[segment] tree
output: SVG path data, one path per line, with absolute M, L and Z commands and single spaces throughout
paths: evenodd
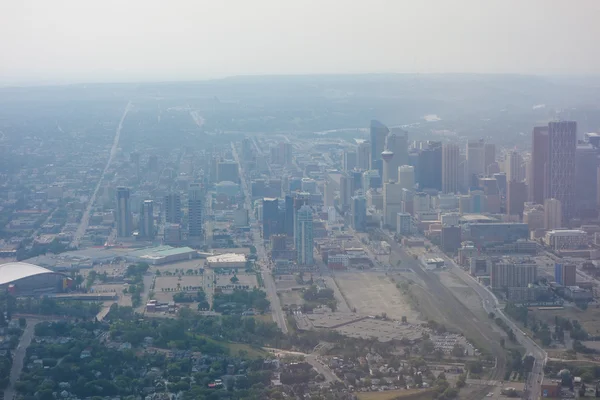
M 422 342 L 421 347 L 423 354 L 430 354 L 434 351 L 435 347 L 434 343 L 429 339 L 427 339 Z
M 455 343 L 455 344 L 452 349 L 451 354 L 455 357 L 463 357 L 465 353 L 465 350 L 464 346 L 460 345 L 459 343 Z
M 236 284 L 239 282 L 239 278 L 235 275 L 231 277 L 230 280 L 231 283 Z
M 403 323 L 407 323 L 407 318 L 406 316 L 402 316 L 401 318 L 401 322 Z

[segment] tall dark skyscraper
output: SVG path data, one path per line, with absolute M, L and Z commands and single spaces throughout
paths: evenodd
M 166 195 L 164 200 L 165 218 L 165 222 L 175 224 L 180 224 L 182 219 L 181 202 L 181 196 L 177 193 L 171 193 Z
M 139 233 L 141 237 L 148 238 L 153 238 L 155 233 L 154 222 L 154 217 L 153 212 L 154 208 L 153 206 L 154 202 L 151 200 L 144 200 L 142 203 L 140 215 L 139 226 Z
M 459 173 L 460 151 L 458 145 L 451 143 L 447 143 L 442 146 L 442 191 L 445 193 L 458 193 L 459 183 Z
M 262 204 L 262 219 L 263 227 L 262 232 L 264 240 L 268 240 L 272 235 L 278 233 L 277 228 L 279 216 L 278 202 L 278 198 L 264 198 Z
M 385 146 L 386 138 L 389 132 L 388 127 L 376 120 L 371 120 L 370 127 L 370 142 L 371 146 L 370 163 L 370 169 L 377 170 L 379 171 L 380 176 L 383 176 L 383 162 L 381 157 L 381 153 L 385 150 Z
M 293 196 L 289 194 L 285 196 L 285 214 L 284 227 L 286 235 L 291 238 L 294 234 L 294 200 Z
M 539 127 L 534 127 L 532 137 L 531 181 L 529 186 L 530 198 L 534 203 L 543 204 L 545 199 L 546 165 L 548 161 L 548 126 L 541 126 Z
M 575 168 L 576 172 L 575 181 L 575 204 L 577 215 L 583 218 L 592 218 L 597 216 L 598 171 L 599 162 L 599 158 L 598 150 L 594 148 L 591 144 L 582 144 L 576 147 L 576 163 Z
M 190 238 L 200 238 L 203 236 L 204 198 L 204 194 L 201 185 L 198 183 L 193 183 L 189 185 L 188 198 L 188 230 Z
M 117 236 L 122 238 L 131 236 L 132 230 L 131 214 L 130 203 L 130 192 L 129 188 L 125 187 L 118 187 L 116 193 L 117 199 L 117 216 L 116 220 L 117 226 Z
M 367 210 L 366 198 L 360 191 L 357 195 L 352 197 L 351 207 L 352 219 L 352 227 L 355 231 L 360 232 L 364 232 L 366 229 L 366 208 Z
M 418 164 L 415 175 L 418 180 L 420 190 L 421 189 L 431 189 L 442 190 L 442 146 L 441 142 L 428 142 L 428 148 L 420 151 L 418 157 Z
M 548 128 L 548 159 L 546 171 L 546 198 L 554 198 L 560 201 L 562 206 L 563 226 L 574 216 L 575 206 L 574 198 L 575 194 L 575 158 L 577 138 L 577 126 L 575 121 L 562 121 L 560 122 L 550 122 Z

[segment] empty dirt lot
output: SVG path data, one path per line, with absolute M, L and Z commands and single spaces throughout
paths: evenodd
M 392 282 L 386 277 L 384 273 L 357 271 L 355 272 L 346 272 L 336 273 L 335 279 L 341 292 L 347 301 L 350 308 L 355 308 L 357 313 L 365 315 L 380 315 L 385 312 L 388 318 L 399 320 L 405 315 L 412 322 L 419 320 L 419 314 L 411 308 L 410 304 L 403 298 L 400 292 Z

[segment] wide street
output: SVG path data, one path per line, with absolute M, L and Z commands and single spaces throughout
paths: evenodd
M 281 307 L 280 300 L 277 294 L 276 286 L 269 268 L 268 261 L 261 233 L 256 219 L 251 211 L 252 209 L 251 198 L 252 200 L 251 192 L 245 176 L 241 161 L 239 158 L 234 142 L 231 145 L 234 158 L 239 166 L 239 173 L 242 184 L 242 188 L 245 195 L 245 205 L 249 213 L 249 222 L 252 234 L 254 247 L 256 248 L 257 262 L 260 267 L 266 293 L 270 303 L 273 319 L 284 334 L 288 333 L 285 315 Z
M 92 195 L 89 200 L 76 231 L 71 242 L 71 247 L 78 247 L 80 241 L 84 236 L 88 226 L 91 213 L 93 207 L 98 193 L 103 182 L 106 174 L 110 167 L 117 152 L 123 123 L 132 105 L 131 101 L 129 101 L 125 108 L 120 121 L 116 129 L 114 138 L 107 162 L 96 185 Z

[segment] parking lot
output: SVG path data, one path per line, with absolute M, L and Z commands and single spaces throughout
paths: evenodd
M 363 271 L 355 271 L 336 273 L 335 278 L 339 288 L 347 302 L 351 310 L 356 308 L 356 312 L 362 315 L 369 315 L 373 316 L 385 314 L 389 319 L 401 320 L 403 316 L 407 317 L 409 321 L 415 323 L 422 322 L 417 311 L 413 310 L 408 302 L 402 295 L 399 290 L 395 285 L 384 273 Z

